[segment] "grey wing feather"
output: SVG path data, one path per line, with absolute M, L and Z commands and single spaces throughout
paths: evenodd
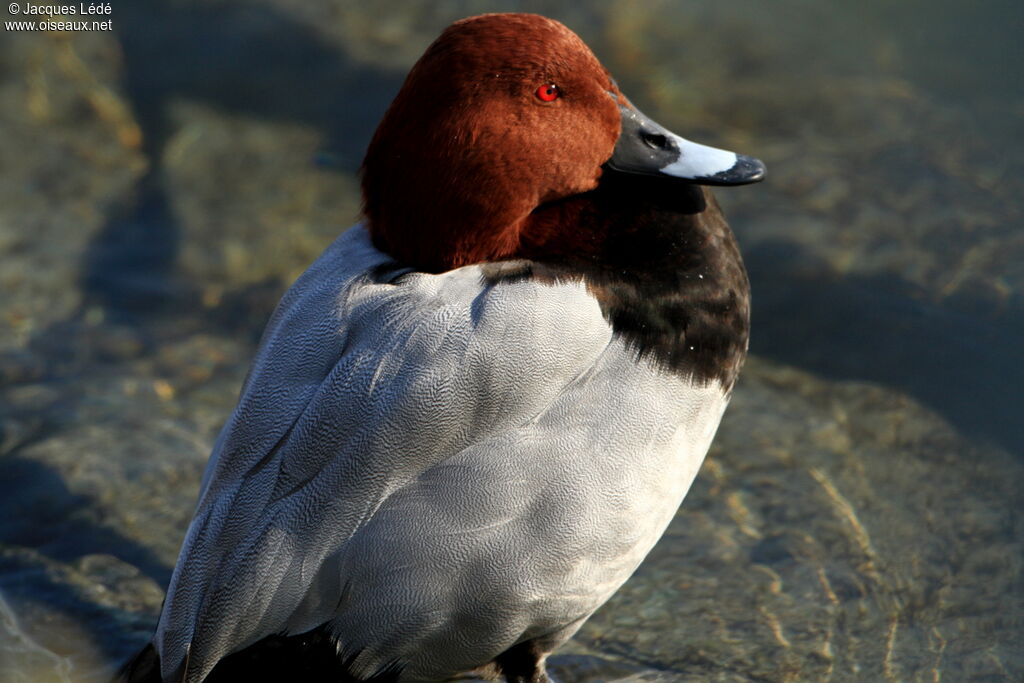
M 578 285 L 546 286 L 527 281 L 488 286 L 474 266 L 438 275 L 408 274 L 391 283 L 376 283 L 366 275 L 389 259 L 373 248 L 362 226 L 347 232 L 299 279 L 280 304 L 267 329 L 236 408 L 218 440 L 202 483 L 199 503 L 171 581 L 155 641 L 165 676 L 173 672 L 189 652 L 187 681 L 201 680 L 221 657 L 272 633 L 311 626 L 330 616 L 327 598 L 311 606 L 308 596 L 315 581 L 333 580 L 319 574 L 326 558 L 337 553 L 388 497 L 441 461 L 541 413 L 559 391 L 599 358 L 612 336 L 595 301 Z

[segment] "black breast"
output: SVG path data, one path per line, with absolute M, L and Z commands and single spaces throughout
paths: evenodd
M 518 276 L 564 279 L 582 278 L 598 300 L 613 329 L 642 357 L 701 383 L 718 380 L 730 391 L 745 358 L 749 335 L 749 283 L 735 239 L 710 191 L 702 187 L 673 180 L 608 172 L 597 190 L 541 209 L 554 214 L 547 219 L 562 226 L 576 224 L 578 233 L 568 239 L 549 239 L 542 244 L 528 245 L 523 251 L 535 262 Z M 512 276 L 507 271 L 498 277 Z

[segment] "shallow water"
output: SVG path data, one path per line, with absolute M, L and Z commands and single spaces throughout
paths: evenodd
M 235 398 L 263 323 L 283 289 L 358 212 L 357 164 L 373 127 L 413 61 L 444 25 L 461 16 L 496 9 L 534 10 L 561 19 L 585 38 L 642 110 L 682 135 L 763 158 L 771 176 L 761 185 L 717 192 L 743 247 L 754 287 L 753 353 L 705 468 L 671 528 L 637 574 L 551 663 L 558 680 L 1021 680 L 1024 674 L 1024 589 L 1021 512 L 1024 495 L 1024 364 L 1020 363 L 1024 328 L 1024 101 L 1023 6 L 1014 2 L 963 3 L 946 0 L 822 4 L 807 0 L 572 3 L 388 2 L 367 5 L 264 0 L 259 2 L 112 3 L 113 33 L 5 33 L 0 44 L 0 278 L 5 296 L 0 301 L 0 681 L 98 681 L 150 636 L 213 439 Z

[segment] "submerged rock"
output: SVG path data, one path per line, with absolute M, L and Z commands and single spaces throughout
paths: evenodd
M 0 594 L 0 678 L 10 683 L 71 683 L 71 663 L 67 658 L 61 657 L 41 646 L 22 630 L 14 612 Z

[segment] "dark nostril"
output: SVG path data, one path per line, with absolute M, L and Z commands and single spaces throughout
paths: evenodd
M 661 150 L 666 150 L 669 146 L 669 141 L 665 135 L 658 133 L 653 133 L 642 131 L 641 134 L 641 138 L 645 144 L 654 149 Z

